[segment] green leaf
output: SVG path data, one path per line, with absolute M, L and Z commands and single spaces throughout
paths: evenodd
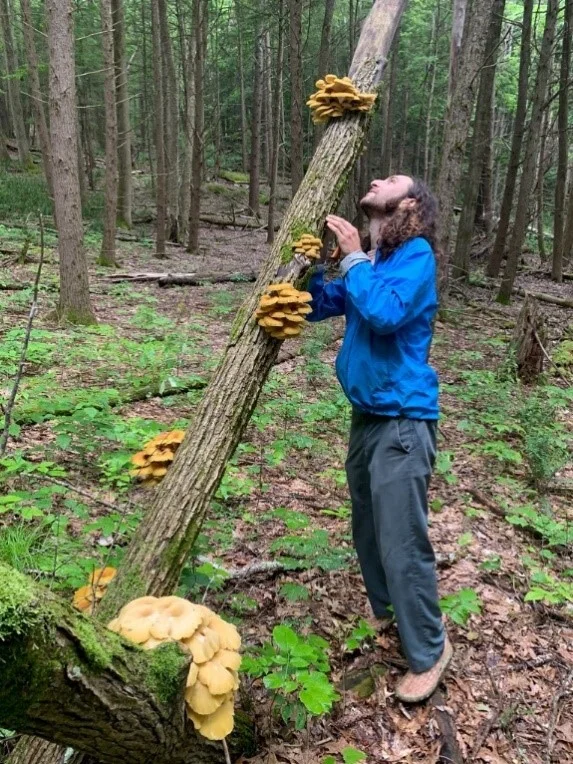
M 344 749 L 343 748 L 342 753 L 344 764 L 355 764 L 366 759 L 366 754 L 358 749 L 352 747 L 348 747 Z
M 273 639 L 280 650 L 285 652 L 292 651 L 299 644 L 299 638 L 295 632 L 290 627 L 283 625 L 278 625 L 273 630 Z

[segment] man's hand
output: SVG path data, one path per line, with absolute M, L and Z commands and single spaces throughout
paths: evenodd
M 361 250 L 361 244 L 359 232 L 354 226 L 343 218 L 335 215 L 328 215 L 326 218 L 327 227 L 336 235 L 338 242 L 338 246 L 343 256 Z

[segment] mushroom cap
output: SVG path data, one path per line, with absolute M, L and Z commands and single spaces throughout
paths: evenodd
M 166 597 L 162 598 L 144 597 L 135 600 L 122 608 L 118 617 L 113 623 L 114 629 L 127 638 L 140 644 L 151 639 L 157 643 L 164 641 L 182 641 L 191 638 L 203 623 L 202 612 L 187 600 L 177 597 Z
M 107 567 L 95 569 L 90 576 L 88 580 L 89 584 L 99 587 L 107 587 L 117 574 L 117 569 L 108 565 Z
M 199 731 L 202 736 L 210 740 L 221 740 L 228 736 L 232 731 L 234 726 L 234 704 L 232 699 L 228 699 L 221 704 L 217 710 L 200 723 Z
M 242 658 L 239 653 L 233 650 L 224 649 L 220 649 L 214 656 L 212 660 L 229 669 L 237 672 L 240 667 Z
M 189 671 L 186 683 L 186 688 L 192 687 L 196 682 L 198 678 L 198 673 L 199 669 L 197 665 L 193 661 L 190 665 Z
M 147 463 L 148 458 L 148 454 L 142 451 L 135 453 L 131 458 L 131 463 L 138 467 L 144 467 Z
M 205 633 L 212 630 L 205 628 L 195 634 L 191 639 L 185 640 L 185 645 L 192 655 L 195 663 L 202 664 L 212 659 L 214 655 L 220 647 L 220 641 L 216 633 L 214 637 Z
M 200 665 L 198 675 L 199 681 L 206 686 L 212 695 L 221 695 L 232 691 L 234 687 L 234 678 L 228 670 L 218 662 L 212 660 Z
M 231 650 L 238 651 L 241 646 L 241 638 L 238 631 L 234 625 L 225 621 L 219 615 L 214 615 L 209 622 L 209 628 L 215 631 L 219 638 L 221 648 L 225 650 Z
M 205 685 L 199 681 L 185 690 L 185 696 L 186 702 L 196 714 L 208 715 L 217 710 L 227 697 L 225 694 L 218 696 L 213 695 Z
M 94 605 L 93 600 L 94 599 L 93 592 L 93 588 L 90 586 L 84 586 L 75 591 L 73 599 L 73 606 L 77 609 L 84 612 L 86 611 L 93 612 Z

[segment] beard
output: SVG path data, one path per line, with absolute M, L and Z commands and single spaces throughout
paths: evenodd
M 358 203 L 369 221 L 372 217 L 381 216 L 387 217 L 395 213 L 404 197 L 384 201 L 368 200 L 368 194 Z

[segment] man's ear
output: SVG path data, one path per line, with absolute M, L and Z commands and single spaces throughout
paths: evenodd
M 406 197 L 398 204 L 399 208 L 404 210 L 411 209 L 416 206 L 417 202 L 416 199 L 410 197 Z

